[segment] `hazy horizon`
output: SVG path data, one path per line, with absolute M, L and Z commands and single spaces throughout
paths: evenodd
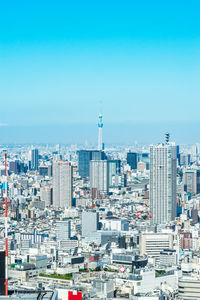
M 125 144 L 126 145 L 134 145 L 136 140 L 139 144 L 156 144 L 164 141 L 164 134 L 169 131 L 170 135 L 170 139 L 178 144 L 191 144 L 199 142 L 198 138 L 200 122 L 145 122 L 113 123 L 105 123 L 104 120 L 103 135 L 103 142 L 108 145 L 112 144 L 119 145 Z M 93 123 L 73 123 L 69 124 L 62 124 L 30 126 L 0 126 L 1 144 L 16 144 L 14 143 L 33 144 L 47 143 L 54 144 L 58 143 L 69 144 L 84 144 L 86 143 L 95 145 L 97 142 L 98 131 L 97 124 Z

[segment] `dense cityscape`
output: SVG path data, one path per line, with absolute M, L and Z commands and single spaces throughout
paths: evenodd
M 140 300 L 165 299 L 200 299 L 199 263 L 200 231 L 199 223 L 200 185 L 199 144 L 180 146 L 170 141 L 170 134 L 166 133 L 158 145 L 135 146 L 129 149 L 115 146 L 107 148 L 103 141 L 103 118 L 100 113 L 98 125 L 98 145 L 93 149 L 75 145 L 25 145 L 1 146 L 0 155 L 1 159 L 0 218 L 1 295 L 5 295 L 5 275 L 8 270 L 8 294 L 11 299 L 111 299 L 115 298 Z M 8 213 L 7 223 L 8 251 L 7 264 L 5 258 L 5 197 Z M 7 297 L 1 296 L 1 300 Z
M 134 300 L 200 300 L 200 98 L 200 0 L 123 0 L 7 0 L 0 2 L 0 224 L 0 300 L 105 300 L 109 299 Z

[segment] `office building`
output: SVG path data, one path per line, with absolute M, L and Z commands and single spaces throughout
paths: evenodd
M 86 237 L 90 234 L 97 231 L 99 228 L 99 214 L 97 212 L 89 211 L 83 211 L 82 214 L 81 218 L 82 224 L 82 236 L 85 237 Z
M 72 206 L 73 189 L 72 176 L 72 167 L 70 162 L 62 161 L 54 161 L 53 166 L 53 206 L 55 207 L 68 208 Z
M 69 220 L 67 221 L 57 221 L 56 224 L 56 237 L 57 241 L 62 241 L 67 240 L 71 238 L 71 221 Z
M 52 175 L 52 165 L 47 165 L 49 166 L 40 166 L 38 169 L 40 177 L 41 176 L 47 176 L 51 177 Z
M 91 190 L 94 189 L 101 193 L 108 193 L 109 182 L 108 171 L 108 161 L 106 160 L 91 160 L 90 163 L 90 182 Z
M 31 150 L 31 169 L 34 170 L 38 170 L 39 158 L 39 156 L 38 149 L 35 148 Z
M 167 266 L 172 266 L 177 265 L 178 261 L 178 259 L 177 255 L 176 250 L 170 249 L 164 249 L 164 250 L 160 252 L 160 265 Z
M 109 187 L 113 187 L 117 185 L 117 180 L 116 175 L 119 175 L 120 174 L 121 162 L 120 160 L 108 160 L 108 175 Z
M 148 169 L 149 171 L 149 162 L 150 158 L 149 157 L 149 153 L 147 152 L 140 152 L 142 153 L 138 153 L 138 162 L 143 163 L 145 163 L 147 171 Z
M 95 150 L 79 150 L 78 153 L 78 163 L 79 175 L 82 177 L 89 177 L 90 167 L 90 161 L 93 160 L 104 160 L 106 159 L 106 155 L 103 151 Z
M 180 278 L 179 277 L 178 286 L 178 299 L 183 300 L 200 300 L 200 279 L 198 276 L 194 277 L 190 276 L 184 276 Z
M 152 214 L 152 222 L 155 224 L 167 223 L 175 219 L 176 215 L 176 171 L 177 165 L 176 148 L 175 144 L 169 143 L 165 145 L 161 144 L 157 146 L 151 146 L 150 149 L 150 207 Z
M 142 233 L 140 236 L 140 242 L 139 240 L 140 250 L 140 255 L 142 255 L 146 254 L 150 257 L 154 257 L 158 262 L 160 259 L 160 253 L 164 251 L 164 249 L 173 249 L 173 238 L 172 234 L 164 233 Z
M 91 151 L 85 150 L 82 150 L 78 151 L 78 163 L 79 175 L 82 177 L 89 177 L 89 171 L 91 156 Z
M 19 174 L 21 170 L 21 165 L 19 160 L 14 160 L 16 161 L 11 161 L 9 164 L 9 172 L 17 174 Z
M 200 170 L 190 169 L 185 169 L 183 172 L 183 184 L 184 182 L 186 192 L 192 194 L 199 194 L 200 192 Z
M 45 207 L 50 207 L 48 206 L 52 205 L 52 188 L 48 186 L 44 186 L 46 187 L 42 187 L 40 190 L 40 197 L 41 201 L 44 201 L 45 203 Z
M 137 168 L 137 153 L 133 152 L 128 152 L 127 155 L 127 163 L 131 168 L 131 170 L 136 170 Z

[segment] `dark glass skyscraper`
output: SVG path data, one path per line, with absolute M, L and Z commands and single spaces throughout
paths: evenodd
M 89 177 L 90 167 L 90 161 L 93 160 L 103 160 L 107 159 L 106 155 L 103 151 L 97 150 L 79 150 L 78 153 L 78 161 L 79 175 L 82 177 Z
M 90 151 L 86 150 L 81 150 L 79 151 L 78 152 L 78 161 L 79 175 L 82 177 L 89 177 L 89 169 L 90 165 L 91 155 Z
M 127 155 L 127 165 L 128 163 L 132 170 L 138 169 L 137 168 L 137 153 L 133 152 L 128 152 Z
M 31 152 L 31 169 L 34 170 L 38 170 L 38 166 L 39 158 L 38 149 L 32 149 Z

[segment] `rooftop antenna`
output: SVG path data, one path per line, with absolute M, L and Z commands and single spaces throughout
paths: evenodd
M 8 296 L 8 230 L 7 213 L 7 204 L 8 206 L 7 199 L 7 155 L 5 152 L 5 296 Z
M 169 143 L 170 135 L 171 134 L 167 133 L 165 135 L 165 141 L 167 145 Z

